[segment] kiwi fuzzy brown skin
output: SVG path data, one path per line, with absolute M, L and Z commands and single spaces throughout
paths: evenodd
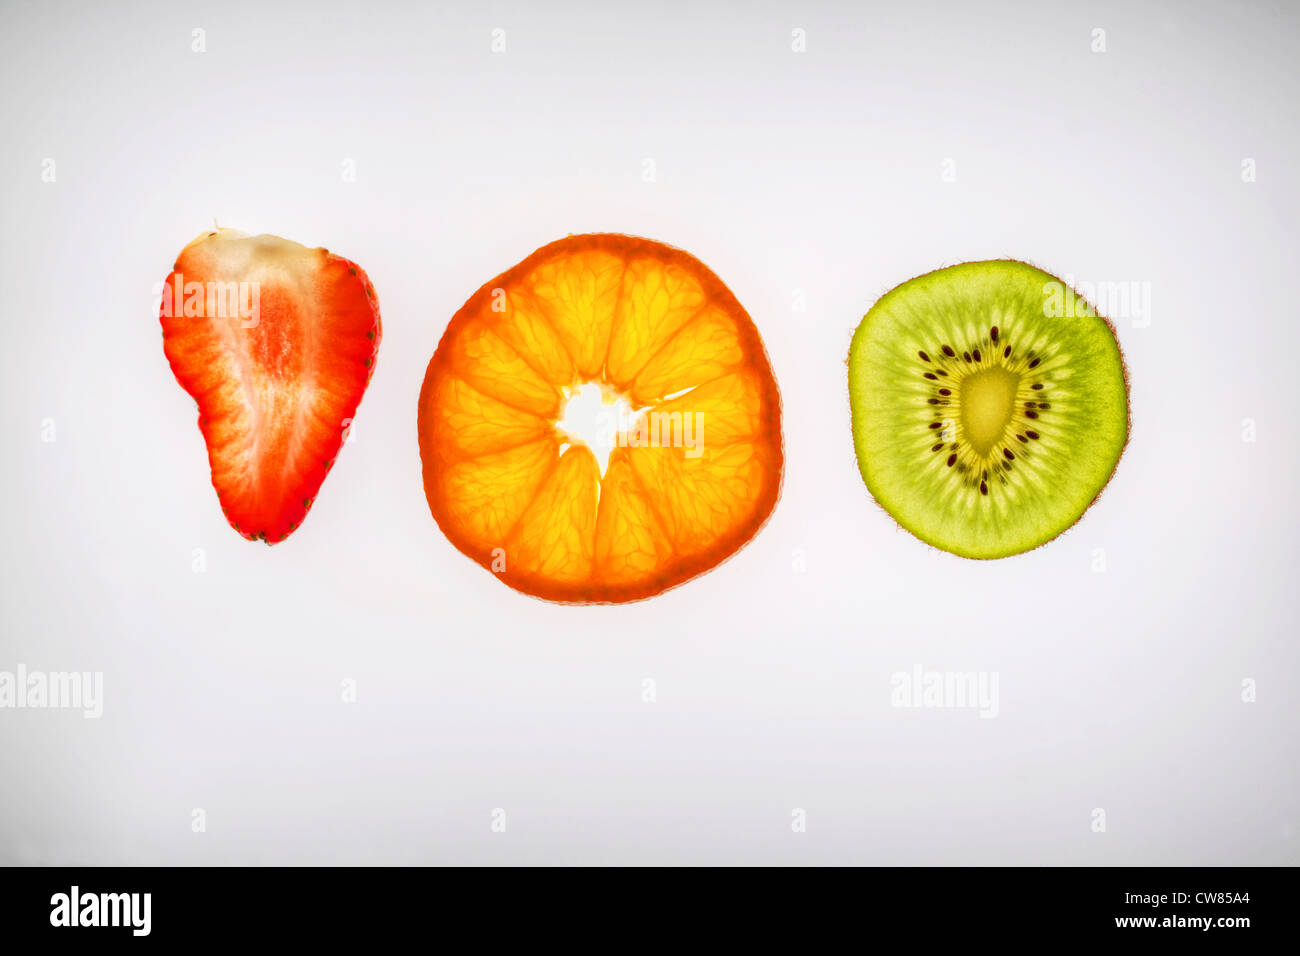
M 920 541 L 933 550 L 961 560 L 995 561 L 1030 553 L 1058 539 L 1074 528 L 1100 499 L 1112 481 L 1131 439 L 1133 430 L 1130 373 L 1126 357 L 1115 325 L 1109 317 L 1104 315 L 1072 285 L 1059 278 L 1057 274 L 1029 260 L 1006 256 L 995 259 L 979 260 L 964 260 L 944 264 L 894 284 L 875 297 L 868 313 L 882 300 L 892 292 L 916 281 L 957 266 L 974 262 L 1007 263 L 1025 266 L 1050 276 L 1073 293 L 1076 300 L 1083 303 L 1105 324 L 1118 354 L 1124 390 L 1125 430 L 1124 437 L 1113 466 L 1096 493 L 1070 524 L 1049 537 L 1020 551 L 1005 555 L 969 555 L 956 553 L 927 540 L 901 523 L 893 513 L 881 503 L 868 485 L 867 489 L 873 503 L 901 530 Z M 844 358 L 845 367 L 851 370 L 852 345 Z M 846 395 L 851 419 L 853 416 L 852 395 Z M 850 333 L 851 342 L 861 325 L 861 321 Z M 861 474 L 861 469 L 856 453 L 853 462 Z

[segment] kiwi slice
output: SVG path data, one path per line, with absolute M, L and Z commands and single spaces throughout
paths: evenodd
M 937 548 L 968 558 L 999 558 L 1036 548 L 1071 527 L 1097 498 L 1115 470 L 1129 435 L 1127 373 L 1112 325 L 1054 276 L 1019 261 L 970 262 L 918 276 L 886 293 L 864 317 L 853 338 L 848 362 L 853 434 L 860 470 L 871 495 L 907 530 Z

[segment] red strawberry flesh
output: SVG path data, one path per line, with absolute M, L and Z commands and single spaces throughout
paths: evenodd
M 374 369 L 382 331 L 377 298 L 365 272 L 350 260 L 273 236 L 249 236 L 225 229 L 202 235 L 183 249 L 164 290 L 161 315 L 165 352 L 178 381 L 199 405 L 199 425 L 207 444 L 213 484 L 229 523 L 246 538 L 276 543 L 300 526 L 343 442 Z

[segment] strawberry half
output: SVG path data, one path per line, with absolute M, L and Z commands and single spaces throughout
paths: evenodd
M 301 524 L 337 455 L 374 370 L 382 332 L 378 300 L 364 270 L 347 259 L 270 235 L 254 236 L 222 229 L 201 235 L 183 249 L 164 288 L 160 311 L 165 353 L 178 382 L 199 404 L 199 424 L 208 448 L 212 482 L 228 521 L 245 538 L 273 543 L 283 540 Z

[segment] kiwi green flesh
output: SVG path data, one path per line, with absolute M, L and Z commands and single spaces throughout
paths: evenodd
M 1123 360 L 1111 325 L 1055 277 L 1020 261 L 999 260 L 961 264 L 917 277 L 885 294 L 866 315 L 854 335 L 848 361 L 853 434 L 860 470 L 870 492 L 901 526 L 937 548 L 969 558 L 1000 558 L 1036 548 L 1072 526 L 1098 496 L 1113 473 L 1128 437 L 1128 394 Z

